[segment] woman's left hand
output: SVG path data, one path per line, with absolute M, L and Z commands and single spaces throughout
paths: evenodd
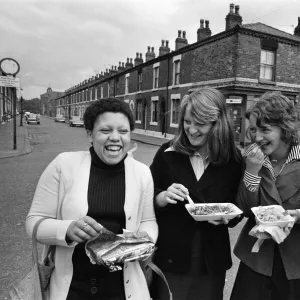
M 293 210 L 287 210 L 287 213 L 292 216 L 295 220 L 295 223 L 300 223 L 300 209 L 297 209 Z
M 223 217 L 222 216 L 220 220 L 214 220 L 216 221 L 211 220 L 207 222 L 217 226 L 218 225 L 226 225 L 230 222 L 225 218 Z

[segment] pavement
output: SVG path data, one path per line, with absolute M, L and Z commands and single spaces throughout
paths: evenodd
M 27 154 L 31 152 L 32 148 L 30 144 L 27 124 L 23 120 L 23 126 L 20 126 L 20 117 L 17 117 L 16 135 L 17 139 L 16 148 L 14 151 L 14 144 L 13 121 L 12 119 L 8 122 L 0 124 L 0 159 L 5 158 L 13 157 Z M 133 132 L 132 131 L 131 138 L 132 140 L 151 145 L 155 145 L 159 146 L 168 141 L 168 138 L 154 136 Z
M 28 129 L 27 124 L 23 121 L 23 126 L 20 126 L 20 119 L 21 118 L 17 117 L 16 124 L 16 149 L 14 149 L 14 137 L 13 118 L 8 122 L 0 124 L 0 159 L 5 158 L 18 156 L 27 154 L 31 152 L 32 148 L 29 141 Z

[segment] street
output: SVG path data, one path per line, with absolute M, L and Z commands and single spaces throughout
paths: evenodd
M 7 293 L 13 283 L 17 283 L 29 271 L 31 263 L 31 243 L 26 234 L 24 224 L 33 196 L 37 182 L 42 172 L 51 160 L 58 154 L 65 151 L 73 151 L 88 150 L 89 144 L 84 128 L 71 127 L 67 124 L 54 122 L 51 118 L 41 117 L 41 125 L 32 124 L 28 126 L 30 142 L 33 148 L 31 153 L 24 156 L 2 159 L 0 161 L 0 186 L 1 194 L 0 199 L 1 221 L 1 240 L 0 249 L 1 253 L 0 260 L 1 269 L 0 280 L 0 300 L 6 299 Z M 135 158 L 149 165 L 158 147 L 146 144 L 138 143 L 138 149 L 134 154 Z M 227 300 L 231 290 L 237 267 L 237 261 L 234 256 L 234 266 L 228 273 L 224 299 Z M 241 229 L 241 223 L 231 231 L 232 246 L 235 241 Z

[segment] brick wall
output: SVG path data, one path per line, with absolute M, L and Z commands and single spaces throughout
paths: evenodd
M 237 45 L 237 35 L 226 37 L 221 40 L 218 40 L 212 43 L 206 44 L 192 51 L 192 57 L 191 76 L 191 82 L 195 82 L 211 80 L 234 77 L 234 66 L 235 52 Z

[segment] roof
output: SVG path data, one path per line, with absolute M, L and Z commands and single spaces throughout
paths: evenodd
M 275 28 L 264 24 L 259 22 L 255 23 L 251 23 L 240 26 L 243 28 L 251 29 L 252 30 L 257 31 L 279 37 L 289 39 L 295 41 L 300 42 L 300 37 L 293 35 Z

